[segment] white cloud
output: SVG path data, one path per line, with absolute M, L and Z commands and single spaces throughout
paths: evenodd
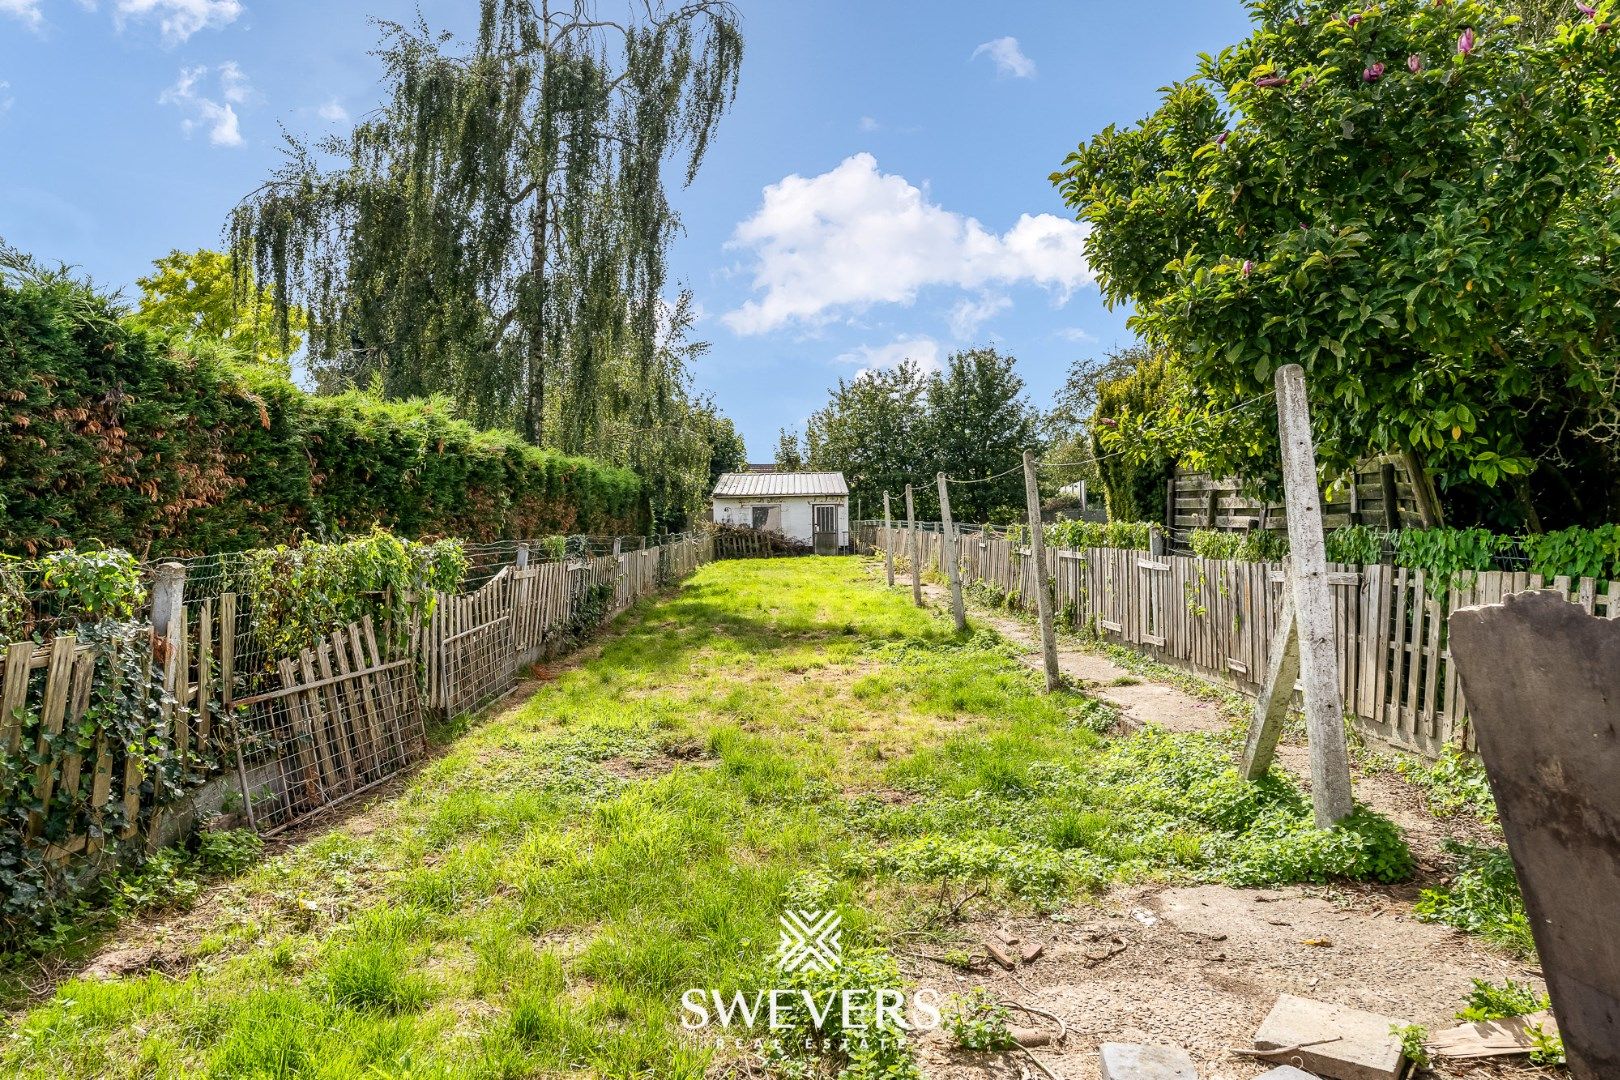
M 953 335 L 960 340 L 972 337 L 985 322 L 1011 307 L 1011 299 L 1004 295 L 987 293 L 975 298 L 963 298 L 954 305 L 949 315 L 949 324 Z
M 240 147 L 244 142 L 234 105 L 248 101 L 254 91 L 245 75 L 234 61 L 227 61 L 216 68 L 219 99 L 203 95 L 198 88 L 207 78 L 210 70 L 206 65 L 184 68 L 175 84 L 163 92 L 158 99 L 160 104 L 178 106 L 185 114 L 180 127 L 188 136 L 199 127 L 206 128 L 210 142 L 215 146 Z
M 166 43 L 175 44 L 181 43 L 200 30 L 220 28 L 232 22 L 243 13 L 244 7 L 240 0 L 116 0 L 115 17 L 120 25 L 128 19 L 157 18 L 160 30 Z
M 341 123 L 350 120 L 350 115 L 346 109 L 335 97 L 316 108 L 316 113 L 323 120 L 333 123 Z
M 14 104 L 14 98 L 10 92 L 10 83 L 7 81 L 0 80 L 0 115 L 4 114 L 10 110 Z
M 1099 340 L 1096 336 L 1082 328 L 1072 327 L 1058 330 L 1056 335 L 1068 341 L 1078 343 L 1091 343 Z
M 835 357 L 835 363 L 860 366 L 860 371 L 857 375 L 870 371 L 896 368 L 903 361 L 909 359 L 915 362 L 925 371 L 938 371 L 942 369 L 942 359 L 943 351 L 939 343 L 924 336 L 897 339 L 887 344 L 877 346 L 863 345 Z
M 795 321 L 813 324 L 827 322 L 838 311 L 857 312 L 879 303 L 912 304 L 919 290 L 932 285 L 979 291 L 993 284 L 1033 283 L 1055 290 L 1061 303 L 1073 290 L 1095 281 L 1083 253 L 1085 226 L 1051 215 L 1023 215 L 1008 231 L 997 236 L 974 219 L 931 203 L 924 192 L 901 176 L 881 173 L 870 153 L 854 155 L 829 172 L 810 178 L 791 175 L 765 189 L 760 209 L 737 227 L 730 246 L 749 249 L 754 254 L 753 287 L 765 294 L 724 315 L 723 322 L 739 334 L 763 333 Z
M 881 129 L 881 125 L 879 121 L 870 116 L 862 116 L 858 123 L 858 128 L 861 133 L 875 133 Z
M 43 15 L 40 9 L 41 0 L 0 0 L 0 13 L 20 20 L 23 24 L 31 29 L 40 29 L 43 24 Z
M 996 66 L 998 75 L 1005 77 L 1034 78 L 1036 74 L 1036 66 L 1033 60 L 1023 53 L 1016 38 L 1007 36 L 982 43 L 976 47 L 969 60 L 976 60 L 981 55 L 988 55 Z

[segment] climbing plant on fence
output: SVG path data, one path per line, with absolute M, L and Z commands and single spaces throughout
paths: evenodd
M 1131 521 L 1091 522 L 1074 520 L 1056 522 L 1046 526 L 1045 539 L 1049 545 L 1068 549 L 1101 548 L 1120 548 L 1148 550 L 1151 526 L 1149 522 Z
M 92 821 L 88 837 L 110 856 L 117 856 L 126 819 L 122 792 L 115 797 L 104 787 L 99 804 L 91 802 L 97 790 L 93 768 L 84 767 L 74 780 L 56 773 L 52 778 L 59 786 L 47 806 L 39 798 L 40 764 L 76 754 L 83 763 L 95 762 L 99 745 L 111 746 L 121 762 L 135 762 L 143 805 L 166 804 L 182 795 L 184 770 L 213 767 L 199 759 L 195 745 L 183 757 L 158 739 L 160 714 L 176 704 L 162 692 L 161 667 L 152 664 L 149 625 L 139 621 L 104 619 L 77 627 L 77 643 L 88 646 L 95 665 L 88 706 L 80 718 L 57 733 L 40 732 L 37 715 L 3 718 L 26 736 L 13 745 L 0 743 L 0 942 L 11 941 L 63 917 L 62 904 L 69 887 L 69 864 L 50 859 L 48 844 L 65 842 L 80 821 Z M 48 673 L 44 667 L 32 674 L 28 701 L 39 702 Z
M 408 619 L 430 617 L 433 591 L 456 591 L 469 565 L 461 541 L 445 540 L 429 543 L 407 542 L 377 528 L 365 537 L 338 544 L 306 543 L 246 553 L 243 587 L 248 596 L 256 637 L 271 658 L 292 655 L 309 642 L 369 616 L 377 626 L 394 625 L 397 634 L 408 633 Z

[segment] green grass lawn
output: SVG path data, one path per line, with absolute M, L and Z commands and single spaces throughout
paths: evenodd
M 900 590 L 886 593 L 854 558 L 726 562 L 702 568 L 678 593 L 632 612 L 598 655 L 547 685 L 523 706 L 463 734 L 398 797 L 206 894 L 174 948 L 180 974 L 64 984 L 48 1002 L 14 1016 L 0 1041 L 0 1075 L 51 1077 L 334 1077 L 703 1076 L 715 1050 L 679 1027 L 683 989 L 772 986 L 778 915 L 788 906 L 842 911 L 850 977 L 895 975 L 885 950 L 902 931 L 949 942 L 949 898 L 972 886 L 1005 906 L 1059 908 L 1113 881 L 1152 878 L 1246 882 L 1403 877 L 1411 858 L 1389 823 L 1363 812 L 1329 834 L 1311 830 L 1309 803 L 1285 777 L 1244 785 L 1230 768 L 1230 740 L 1152 732 L 1110 739 L 1108 707 L 1073 692 L 1048 696 L 1003 643 L 986 633 L 959 637 Z M 835 1039 L 775 1064 L 783 1075 L 909 1076 L 901 1040 L 850 1058 Z

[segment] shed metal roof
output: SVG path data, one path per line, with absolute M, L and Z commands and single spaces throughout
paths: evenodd
M 713 495 L 720 498 L 739 498 L 798 496 L 848 496 L 848 487 L 842 472 L 776 472 L 772 473 L 725 473 L 720 476 Z

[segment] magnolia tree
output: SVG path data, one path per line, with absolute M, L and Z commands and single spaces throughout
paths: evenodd
M 1257 477 L 1276 474 L 1275 416 L 1265 407 L 1225 411 L 1268 391 L 1277 366 L 1298 361 L 1307 367 L 1321 464 L 1331 474 L 1370 454 L 1397 453 L 1433 475 L 1456 516 L 1547 526 L 1613 520 L 1620 511 L 1620 352 L 1615 342 L 1620 244 L 1620 96 L 1616 0 L 1569 7 L 1564 25 L 1525 24 L 1506 4 L 1484 0 L 1390 0 L 1358 10 L 1337 0 L 1250 0 L 1255 30 L 1246 41 L 1201 60 L 1195 77 L 1168 88 L 1158 111 L 1132 128 L 1108 128 L 1070 155 L 1053 181 L 1090 230 L 1086 249 L 1111 304 L 1134 304 L 1133 327 L 1179 359 L 1187 376 L 1183 401 L 1153 417 L 1125 418 L 1102 438 L 1118 445 L 1154 432 L 1190 441 L 1212 469 Z

